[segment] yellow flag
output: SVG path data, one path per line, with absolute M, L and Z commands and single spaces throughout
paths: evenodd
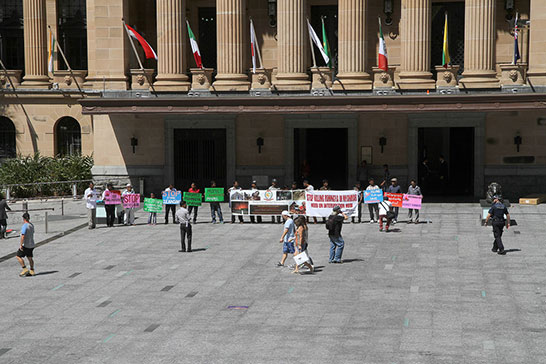
M 448 20 L 447 11 L 445 14 L 444 37 L 443 42 L 442 64 L 446 69 L 448 66 L 451 62 L 449 53 L 448 34 Z

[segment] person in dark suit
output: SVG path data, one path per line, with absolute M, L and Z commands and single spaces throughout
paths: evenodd
M 0 192 L 0 239 L 6 238 L 7 222 L 8 216 L 6 210 L 11 211 L 10 207 L 8 206 L 7 202 L 2 194 Z
M 506 254 L 502 241 L 502 237 L 504 226 L 508 229 L 510 228 L 510 215 L 500 196 L 496 195 L 493 198 L 493 202 L 492 206 L 489 211 L 485 221 L 485 225 L 486 227 L 490 219 L 492 220 L 492 225 L 494 237 L 492 252 L 502 255 Z

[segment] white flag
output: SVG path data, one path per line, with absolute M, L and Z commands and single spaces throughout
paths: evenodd
M 257 41 L 255 31 L 252 20 L 250 22 L 250 34 L 251 50 L 253 73 L 256 73 L 256 59 L 257 45 Z
M 321 41 L 310 24 L 308 20 L 307 20 L 309 32 L 309 35 L 314 44 L 315 44 L 321 53 L 324 60 L 327 65 L 330 61 L 330 60 L 324 49 Z

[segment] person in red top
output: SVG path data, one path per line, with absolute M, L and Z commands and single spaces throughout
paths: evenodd
M 198 206 L 189 206 L 188 211 L 190 214 L 191 215 L 193 211 L 193 223 L 196 224 L 196 221 L 198 213 Z M 197 186 L 195 182 L 192 182 L 191 185 L 190 190 L 189 188 L 188 192 L 193 193 L 200 193 L 200 190 Z

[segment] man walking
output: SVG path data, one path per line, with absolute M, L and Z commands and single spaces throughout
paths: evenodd
M 90 181 L 89 186 L 84 193 L 84 199 L 86 200 L 86 204 L 88 220 L 88 228 L 93 230 L 96 226 L 96 207 L 97 193 L 94 187 L 94 183 Z
M 29 275 L 30 276 L 34 276 L 35 274 L 34 268 L 33 251 L 35 247 L 34 236 L 34 225 L 30 221 L 30 216 L 27 212 L 22 215 L 23 221 L 23 225 L 21 229 L 21 233 L 20 246 L 17 252 L 16 257 L 22 268 L 20 275 L 21 277 Z M 24 260 L 26 256 L 29 263 L 29 268 L 26 267 Z
M 343 221 L 348 219 L 348 216 L 342 212 L 340 206 L 335 206 L 332 213 L 329 217 L 326 223 L 326 227 L 328 230 L 328 235 L 330 240 L 330 244 L 329 263 L 342 263 L 342 257 L 344 246 L 344 241 L 341 235 L 341 231 L 343 223 Z
M 393 193 L 400 194 L 401 192 L 401 188 L 398 184 L 397 182 L 397 178 L 392 178 L 391 181 L 391 185 L 387 187 L 386 192 L 389 193 Z M 393 221 L 391 222 L 396 225 L 399 212 L 399 207 L 393 207 L 394 217 Z
M 283 244 L 283 253 L 281 261 L 277 263 L 277 267 L 283 267 L 288 256 L 288 254 L 294 254 L 295 250 L 294 244 L 295 236 L 295 224 L 288 211 L 284 210 L 281 215 L 285 222 L 284 225 L 283 233 L 281 237 L 279 242 Z
M 133 207 L 124 208 L 125 215 L 124 218 L 124 225 L 128 225 L 135 226 L 134 222 L 135 218 L 134 214 L 135 208 Z M 135 193 L 130 183 L 126 184 L 126 188 L 122 193 L 122 198 L 125 196 L 130 195 L 134 195 Z
M 7 225 L 7 221 L 8 217 L 6 210 L 11 211 L 10 207 L 8 206 L 7 202 L 4 198 L 3 194 L 0 193 L 0 239 L 2 239 L 6 238 Z
M 172 214 L 173 224 L 176 223 L 175 218 L 176 208 L 176 204 L 165 204 L 166 211 L 165 214 L 165 224 L 168 224 L 169 216 L 169 212 L 173 213 Z M 171 191 L 175 192 L 177 191 L 171 183 L 164 191 L 166 192 L 170 192 Z
M 188 211 L 186 202 L 182 201 L 180 204 L 180 209 L 176 213 L 176 220 L 180 225 L 181 244 L 181 248 L 178 252 L 192 252 L 192 246 L 191 248 L 192 240 L 192 232 L 191 219 L 189 211 Z M 187 237 L 187 248 L 186 250 L 185 238 Z
M 495 195 L 493 198 L 493 204 L 489 211 L 485 221 L 485 226 L 487 226 L 489 219 L 492 219 L 492 224 L 494 237 L 494 241 L 493 245 L 492 252 L 496 252 L 500 255 L 505 255 L 506 253 L 504 246 L 502 242 L 502 237 L 504 226 L 508 229 L 510 228 L 510 215 L 500 196 Z
M 370 219 L 370 223 L 376 223 L 378 220 L 379 214 L 378 203 L 369 203 L 368 206 Z M 370 178 L 369 182 L 369 186 L 366 189 L 366 191 L 380 190 L 379 186 L 375 185 L 375 182 L 373 178 Z
M 420 223 L 419 222 L 419 209 L 409 209 L 408 212 L 408 221 L 407 223 L 409 224 L 413 222 L 416 224 Z M 408 188 L 408 195 L 418 195 L 418 196 L 422 195 L 420 187 L 417 185 L 415 180 L 411 180 L 410 182 L 410 186 Z M 412 216 L 414 212 L 415 214 L 415 218 L 413 221 Z
M 222 224 L 224 223 L 221 209 L 220 202 L 210 202 L 210 206 L 212 222 L 214 224 L 216 224 L 216 215 L 218 215 L 219 223 Z M 217 188 L 217 185 L 215 181 L 211 181 L 211 188 Z

